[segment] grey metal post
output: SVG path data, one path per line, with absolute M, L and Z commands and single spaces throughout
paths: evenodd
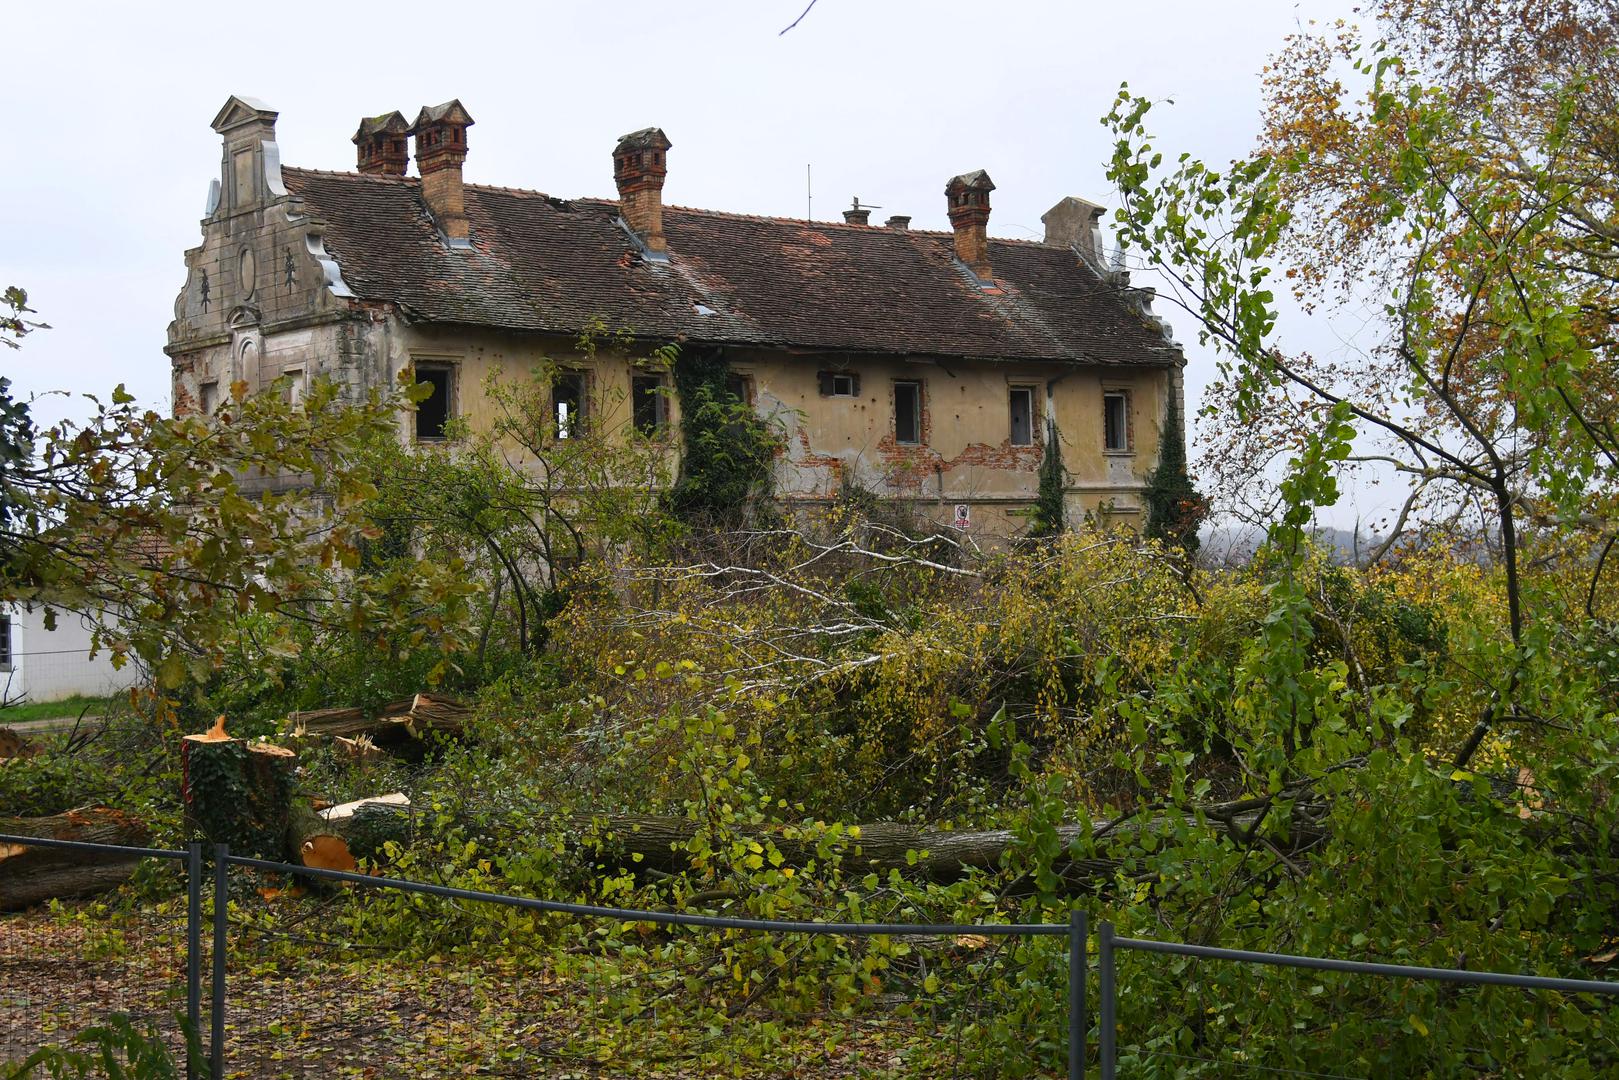
M 190 1051 L 194 1045 L 200 1046 L 201 992 L 201 948 L 203 848 L 201 843 L 192 843 L 187 845 L 187 933 L 186 954 L 187 976 L 187 1007 L 186 1072 L 187 1080 L 199 1080 L 198 1073 L 201 1064 Z
M 1068 942 L 1068 1080 L 1084 1080 L 1086 1045 L 1086 995 L 1087 941 L 1088 929 L 1086 912 L 1076 908 L 1070 912 Z
M 1099 988 L 1100 1005 L 1099 1022 L 1100 1073 L 1102 1080 L 1115 1080 L 1116 1056 L 1115 1038 L 1116 1030 L 1115 1008 L 1114 929 L 1111 923 L 1105 921 L 1099 925 L 1098 940 Z
M 225 1080 L 225 1038 L 226 964 L 228 945 L 228 845 L 219 844 L 214 846 L 214 899 L 215 905 L 213 929 L 212 1003 L 210 1047 L 212 1080 Z

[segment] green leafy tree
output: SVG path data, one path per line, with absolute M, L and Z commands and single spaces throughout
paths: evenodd
M 367 448 L 396 435 L 407 391 L 373 392 L 356 406 L 341 401 L 337 388 L 321 381 L 297 404 L 278 386 L 254 396 L 240 383 L 215 415 L 166 417 L 140 407 L 120 385 L 107 401 L 91 397 L 91 415 L 29 433 L 27 415 L 3 399 L 10 451 L 0 466 L 6 513 L 0 516 L 0 601 L 83 613 L 97 620 L 94 642 L 120 664 L 136 658 L 150 666 L 162 691 L 205 683 L 234 638 L 244 615 L 270 615 L 259 644 L 268 653 L 297 651 L 299 626 L 369 634 L 412 623 L 430 611 L 438 632 L 433 648 L 459 649 L 467 598 L 475 589 L 456 564 L 410 561 L 382 574 L 356 575 L 362 544 L 377 533 L 368 506 L 377 493 L 368 469 Z M 6 329 L 13 336 L 33 327 L 21 321 L 23 293 L 8 293 L 15 316 Z
M 1522 160 L 1510 171 L 1479 166 L 1496 158 L 1487 102 L 1460 101 L 1444 88 L 1425 85 L 1405 64 L 1375 50 L 1355 68 L 1369 83 L 1367 102 L 1339 149 L 1377 178 L 1364 194 L 1374 233 L 1399 262 L 1397 281 L 1381 298 L 1383 339 L 1360 366 L 1346 369 L 1286 350 L 1275 338 L 1276 303 L 1268 282 L 1295 222 L 1289 190 L 1316 166 L 1311 155 L 1265 149 L 1220 171 L 1184 155 L 1167 168 L 1144 126 L 1152 103 L 1123 90 L 1108 122 L 1118 141 L 1109 173 L 1120 189 L 1119 236 L 1169 280 L 1179 301 L 1199 319 L 1201 339 L 1224 354 L 1212 396 L 1229 431 L 1285 433 L 1292 444 L 1320 430 L 1324 416 L 1344 414 L 1358 429 L 1353 447 L 1335 453 L 1341 462 L 1380 462 L 1413 479 L 1412 501 L 1431 489 L 1448 489 L 1461 507 L 1478 513 L 1483 534 L 1499 550 L 1511 642 L 1524 643 L 1523 528 L 1529 519 L 1544 529 L 1567 529 L 1605 510 L 1619 472 L 1619 443 L 1596 409 L 1588 372 L 1606 367 L 1607 336 L 1591 334 L 1583 290 L 1568 288 L 1568 272 L 1552 257 L 1570 195 L 1565 176 L 1569 127 L 1557 118 L 1580 113 L 1590 80 L 1572 74 L 1557 87 L 1547 125 L 1523 128 Z M 1497 690 L 1504 711 L 1514 709 L 1521 674 L 1516 662 L 1503 665 Z M 1495 716 L 1490 716 L 1456 752 L 1457 764 L 1468 761 Z

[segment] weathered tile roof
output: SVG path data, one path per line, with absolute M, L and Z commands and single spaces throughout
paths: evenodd
M 356 297 L 398 303 L 411 317 L 432 322 L 572 334 L 598 321 L 644 338 L 878 354 L 1023 360 L 1078 360 L 1109 364 L 1163 364 L 1180 360 L 1159 330 L 1071 252 L 1024 241 L 990 240 L 998 290 L 984 290 L 954 261 L 951 234 L 746 216 L 673 207 L 664 210 L 669 262 L 644 261 L 637 243 L 617 224 L 617 203 L 598 199 L 562 200 L 532 192 L 468 185 L 464 192 L 473 248 L 456 251 L 442 242 L 420 199 L 418 179 L 285 169 L 285 186 L 324 227 L 324 242 Z

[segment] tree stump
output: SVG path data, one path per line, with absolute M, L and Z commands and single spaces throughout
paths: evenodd
M 222 716 L 207 734 L 185 736 L 182 741 L 183 803 L 189 832 L 213 843 L 229 844 L 234 853 L 268 859 L 284 858 L 296 754 L 284 747 L 235 739 L 226 734 Z

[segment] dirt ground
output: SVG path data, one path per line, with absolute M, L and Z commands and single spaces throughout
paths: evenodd
M 634 1023 L 596 1023 L 597 1003 L 623 987 L 555 977 L 511 962 L 478 968 L 429 962 L 402 970 L 399 962 L 316 939 L 279 941 L 277 949 L 256 948 L 249 932 L 232 947 L 227 1018 L 227 1076 L 243 1078 L 542 1077 L 563 1080 L 630 1076 L 678 1080 L 713 1077 L 895 1077 L 920 1075 L 894 1047 L 918 1033 L 890 1018 L 764 1018 L 714 1028 L 689 1022 L 673 1004 L 651 1004 Z M 142 1029 L 156 1029 L 180 1060 L 185 999 L 184 922 L 176 916 L 85 916 L 39 912 L 0 916 L 0 1080 L 20 1080 L 15 1067 L 42 1044 L 67 1042 L 80 1028 L 124 1012 Z M 209 960 L 204 958 L 204 999 L 208 993 Z M 211 1021 L 205 1004 L 202 1026 L 206 1034 Z

